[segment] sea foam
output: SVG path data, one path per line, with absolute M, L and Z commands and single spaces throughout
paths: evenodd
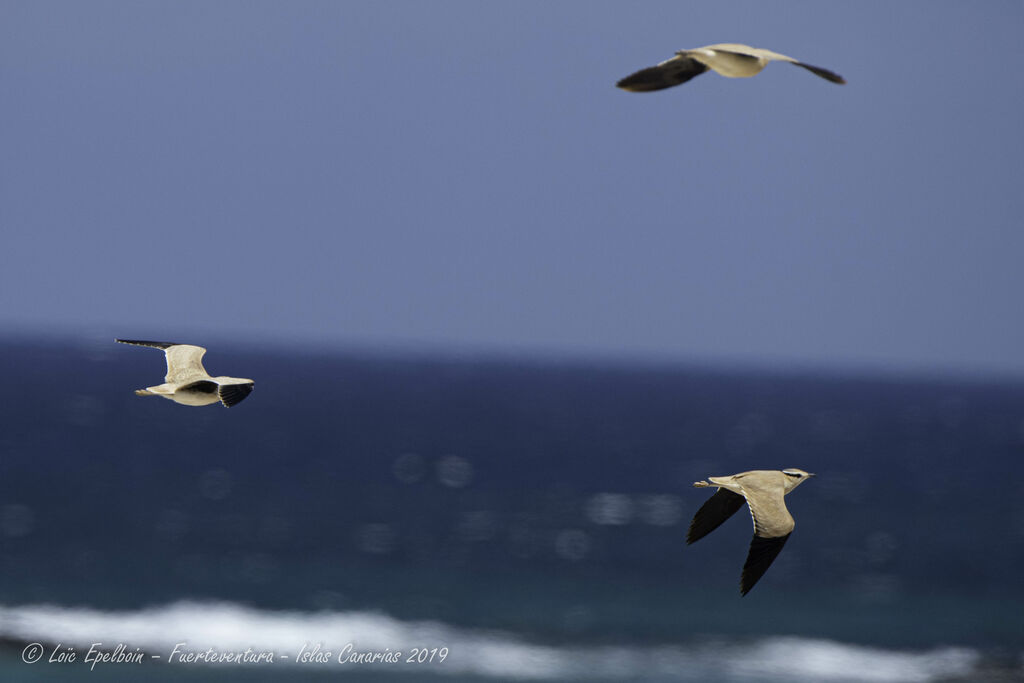
M 752 640 L 702 639 L 679 644 L 651 646 L 545 645 L 507 633 L 476 631 L 430 621 L 404 621 L 374 612 L 309 612 L 260 610 L 230 603 L 177 602 L 173 604 L 130 611 L 103 611 L 87 608 L 40 605 L 0 607 L 0 637 L 24 643 L 41 643 L 50 651 L 56 644 L 85 650 L 95 642 L 110 650 L 119 645 L 145 652 L 146 656 L 180 666 L 197 666 L 172 656 L 174 652 L 226 654 L 249 652 L 273 653 L 272 666 L 340 667 L 385 672 L 460 674 L 530 680 L 604 680 L 653 678 L 666 681 L 716 680 L 723 681 L 929 681 L 944 677 L 969 675 L 980 661 L 980 653 L 970 648 L 948 647 L 912 653 L 796 636 L 766 637 Z M 380 653 L 374 661 L 352 659 L 352 655 Z M 268 666 L 266 660 L 248 666 Z M 247 666 L 231 662 L 217 666 Z

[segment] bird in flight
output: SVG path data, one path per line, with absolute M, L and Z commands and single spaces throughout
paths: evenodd
M 694 482 L 694 487 L 718 487 L 717 491 L 697 512 L 690 525 L 687 536 L 687 544 L 691 544 L 709 534 L 740 509 L 745 501 L 753 518 L 754 534 L 741 577 L 740 595 L 746 595 L 764 574 L 781 550 L 796 525 L 785 505 L 784 496 L 814 475 L 799 469 L 780 470 L 754 470 L 728 476 L 708 477 L 708 481 Z
M 162 396 L 183 405 L 202 406 L 220 402 L 226 407 L 231 407 L 242 401 L 253 391 L 254 380 L 223 376 L 211 377 L 200 362 L 207 349 L 199 346 L 162 342 L 116 339 L 120 343 L 157 348 L 164 351 L 167 364 L 167 373 L 163 384 L 136 390 L 136 394 L 142 396 Z
M 618 81 L 615 86 L 631 92 L 648 92 L 660 90 L 682 84 L 710 69 L 723 76 L 733 78 L 750 77 L 759 74 L 770 61 L 785 61 L 805 69 L 833 83 L 845 84 L 846 80 L 832 71 L 807 64 L 778 53 L 745 45 L 725 43 L 711 45 L 695 49 L 678 51 L 675 56 L 654 66 L 640 70 Z

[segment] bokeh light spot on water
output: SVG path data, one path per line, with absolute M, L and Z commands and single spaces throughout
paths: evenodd
M 513 556 L 522 559 L 532 558 L 542 549 L 544 542 L 542 534 L 530 526 L 529 522 L 517 522 L 509 528 L 507 539 L 508 552 Z
M 579 604 L 568 608 L 562 613 L 562 630 L 569 633 L 582 633 L 591 628 L 595 621 L 594 609 L 586 604 Z
M 398 536 L 392 526 L 386 523 L 368 523 L 357 528 L 355 535 L 355 541 L 358 548 L 361 552 L 380 555 L 387 554 L 393 551 Z
M 867 536 L 865 543 L 868 564 L 877 567 L 885 564 L 893 558 L 899 546 L 899 543 L 892 534 L 885 531 L 875 531 Z
M 864 600 L 872 602 L 886 602 L 896 599 L 901 589 L 901 584 L 899 578 L 893 575 L 878 573 L 864 573 L 853 578 L 853 590 Z
M 252 535 L 252 518 L 238 513 L 221 514 L 209 521 L 207 527 L 215 533 L 223 546 L 242 546 L 246 544 L 246 539 Z
M 231 494 L 232 488 L 232 478 L 229 472 L 220 468 L 216 468 L 205 471 L 200 477 L 198 483 L 199 491 L 202 496 L 211 500 L 222 500 L 226 498 Z
M 187 532 L 189 524 L 189 519 L 187 514 L 181 511 L 173 509 L 164 509 L 159 515 L 155 525 L 155 533 L 161 538 L 168 541 L 174 541 L 179 539 Z
M 561 558 L 573 561 L 578 561 L 584 559 L 589 553 L 591 549 L 591 540 L 589 535 L 585 532 L 579 529 L 563 529 L 555 536 L 555 552 Z
M 436 467 L 436 475 L 439 482 L 446 486 L 454 488 L 461 488 L 467 486 L 471 483 L 473 476 L 473 468 L 470 462 L 464 458 L 453 455 L 448 455 L 439 460 Z
M 754 448 L 768 442 L 774 433 L 774 429 L 770 419 L 764 412 L 749 412 L 739 419 L 730 430 L 726 436 L 725 448 L 730 454 L 741 455 L 751 452 Z
M 399 455 L 392 464 L 392 473 L 398 481 L 407 484 L 416 483 L 422 479 L 426 470 L 426 466 L 423 458 L 419 454 L 410 452 Z
M 32 533 L 35 522 L 35 516 L 31 508 L 22 504 L 8 504 L 0 508 L 0 532 L 5 536 L 13 538 L 23 537 Z
M 630 523 L 633 513 L 633 504 L 628 495 L 617 493 L 600 493 L 591 497 L 586 504 L 586 516 L 591 522 L 601 525 L 622 525 Z
M 494 537 L 496 527 L 494 515 L 490 510 L 477 510 L 463 513 L 458 526 L 458 535 L 464 542 L 480 542 L 489 540 Z
M 640 518 L 646 523 L 653 526 L 672 526 L 678 524 L 682 517 L 682 502 L 679 496 L 668 494 L 652 494 L 640 497 L 638 506 Z
M 283 544 L 290 538 L 292 530 L 292 524 L 288 518 L 278 515 L 269 515 L 259 520 L 258 533 L 258 537 L 262 543 L 273 545 Z

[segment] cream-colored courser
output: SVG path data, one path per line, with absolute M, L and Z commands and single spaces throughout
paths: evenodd
M 136 390 L 136 394 L 142 396 L 160 396 L 184 405 L 195 406 L 202 406 L 220 402 L 226 407 L 231 407 L 245 399 L 253 390 L 254 380 L 223 376 L 211 377 L 200 362 L 207 349 L 199 346 L 161 342 L 115 339 L 120 343 L 157 348 L 164 351 L 167 364 L 167 373 L 163 384 Z
M 660 90 L 679 85 L 710 69 L 725 77 L 738 78 L 756 76 L 770 61 L 784 61 L 803 68 L 833 83 L 842 84 L 846 82 L 841 76 L 829 70 L 807 64 L 787 56 L 768 50 L 751 47 L 745 44 L 716 44 L 694 49 L 678 51 L 675 56 L 654 66 L 640 70 L 618 81 L 616 87 L 632 92 L 647 92 Z
M 796 525 L 785 505 L 784 496 L 814 475 L 799 469 L 755 470 L 728 476 L 708 477 L 708 481 L 694 482 L 694 487 L 718 487 L 717 491 L 697 512 L 690 525 L 687 536 L 687 544 L 694 543 L 715 529 L 747 503 L 753 520 L 754 534 L 741 577 L 740 595 L 746 595 L 763 575 L 779 553 Z

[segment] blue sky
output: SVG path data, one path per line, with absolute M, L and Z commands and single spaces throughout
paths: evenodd
M 795 3 L 384 1 L 348 2 L 0 2 L 0 226 L 0 325 L 9 332 L 205 341 L 230 338 L 331 347 L 393 347 L 749 363 L 1024 373 L 1024 75 L 1024 4 L 1017 2 Z M 726 79 L 710 73 L 661 94 L 630 94 L 612 87 L 617 79 L 687 47 L 738 41 L 779 51 L 845 75 L 849 85 L 837 86 L 781 63 L 752 79 Z

